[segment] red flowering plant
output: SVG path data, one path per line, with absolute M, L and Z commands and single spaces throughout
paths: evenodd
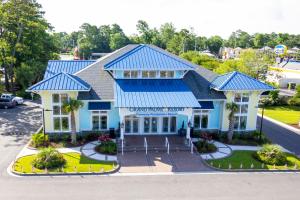
M 102 143 L 108 142 L 111 141 L 111 137 L 110 139 L 109 135 L 105 134 L 103 134 L 99 136 L 98 141 Z
M 203 132 L 200 137 L 204 140 L 205 144 L 207 141 L 211 141 L 212 140 L 212 136 L 205 132 Z

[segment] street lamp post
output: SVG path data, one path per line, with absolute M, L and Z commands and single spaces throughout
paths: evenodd
M 260 128 L 260 136 L 259 137 L 261 138 L 259 138 L 261 142 L 262 137 L 262 133 L 263 123 L 264 115 L 264 111 L 265 107 L 263 105 L 261 106 L 262 110 L 262 114 Z

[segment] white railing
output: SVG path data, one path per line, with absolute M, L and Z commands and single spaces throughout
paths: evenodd
M 124 141 L 125 140 L 121 139 L 121 144 L 122 156 L 124 153 Z
M 191 138 L 189 140 L 189 145 L 191 149 L 190 150 L 191 154 L 193 154 L 194 146 L 194 145 Z
M 147 155 L 148 150 L 148 146 L 146 137 L 144 137 L 144 144 L 146 155 Z
M 170 147 L 169 142 L 167 137 L 165 137 L 165 146 L 167 149 L 167 154 L 169 154 L 169 151 Z

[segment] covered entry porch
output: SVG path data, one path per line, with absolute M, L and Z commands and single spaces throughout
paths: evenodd
M 116 81 L 115 95 L 116 99 L 115 106 L 119 109 L 120 125 L 120 137 L 123 141 L 125 135 L 152 135 L 173 134 L 177 134 L 178 130 L 183 126 L 186 130 L 186 138 L 190 139 L 190 129 L 193 112 L 193 108 L 197 108 L 201 107 L 194 95 L 181 79 L 139 79 L 135 80 L 131 79 L 120 79 Z

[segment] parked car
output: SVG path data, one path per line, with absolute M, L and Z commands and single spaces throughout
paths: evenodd
M 10 94 L 4 94 L 0 95 L 0 107 L 3 108 L 7 109 L 8 108 L 12 108 L 16 106 L 17 105 L 23 104 L 24 102 L 23 98 L 22 97 L 18 97 L 14 95 Z

